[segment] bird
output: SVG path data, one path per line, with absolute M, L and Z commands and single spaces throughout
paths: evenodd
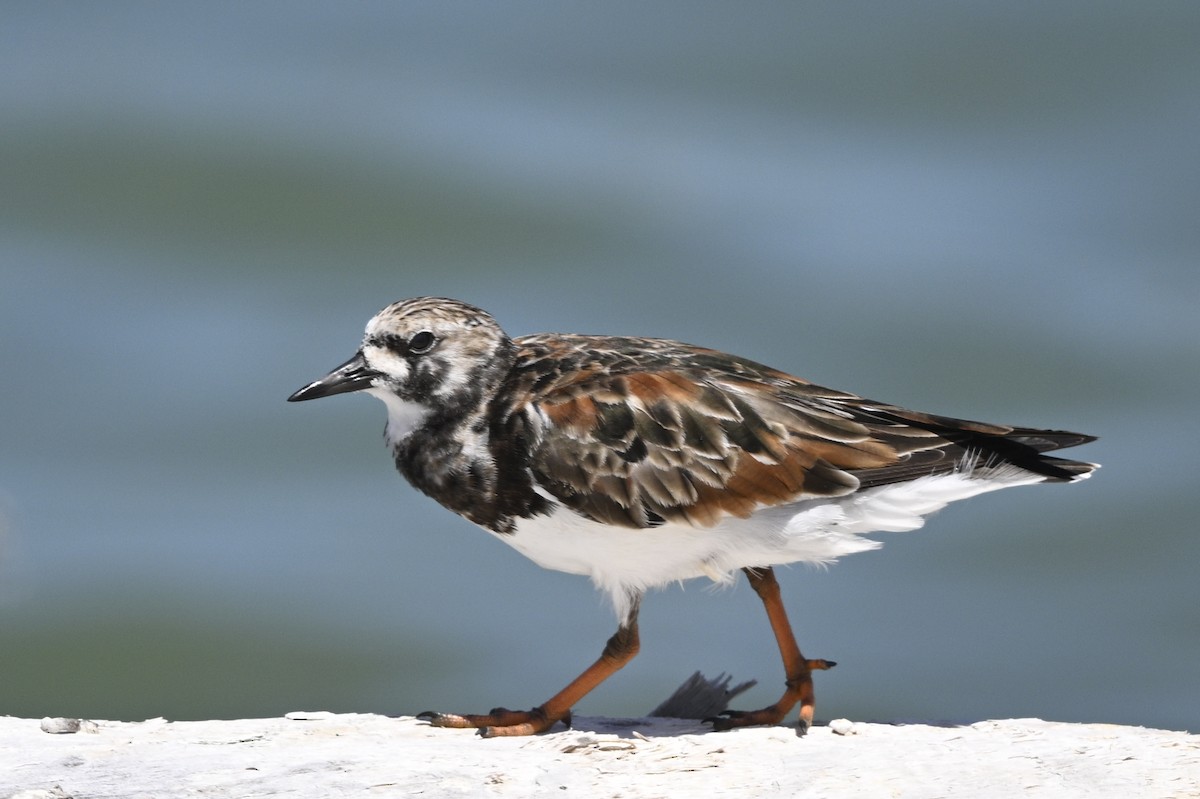
M 478 715 L 427 711 L 417 716 L 435 727 L 475 729 L 484 737 L 538 734 L 571 719 L 571 707 L 639 653 L 638 610 L 646 591 L 699 576 L 730 584 L 741 571 L 762 602 L 783 661 L 785 691 L 777 702 L 753 711 L 728 710 L 706 721 L 717 731 L 781 723 L 799 703 L 797 730 L 802 736 L 814 721 L 813 673 L 831 668 L 836 662 L 803 656 L 788 620 L 773 567 L 799 562 L 822 564 L 881 545 L 866 534 L 915 529 L 945 504 L 993 490 L 1026 484 L 1076 482 L 1089 476 L 1098 465 L 1044 454 L 1096 440 L 1087 434 L 977 422 L 914 411 L 821 386 L 745 358 L 672 340 L 624 336 L 547 333 L 510 337 L 490 314 L 466 302 L 442 297 L 417 297 L 392 303 L 371 318 L 352 358 L 289 396 L 292 403 L 358 391 L 382 400 L 388 411 L 384 437 L 399 472 L 417 489 L 545 568 L 586 576 L 610 598 L 619 625 L 594 663 L 549 700 L 525 712 L 499 707 Z

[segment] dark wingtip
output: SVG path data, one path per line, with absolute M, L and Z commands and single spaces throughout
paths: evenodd
M 1074 447 L 1089 443 L 1097 440 L 1099 436 L 1056 430 L 1017 429 L 1005 437 L 1017 441 L 1040 452 L 1044 452 Z

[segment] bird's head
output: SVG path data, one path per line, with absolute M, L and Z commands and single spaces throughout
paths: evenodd
M 515 358 L 513 343 L 489 314 L 469 304 L 450 299 L 423 297 L 393 303 L 374 316 L 367 324 L 362 344 L 354 356 L 325 376 L 296 391 L 287 400 L 295 402 L 362 390 L 382 400 L 388 408 L 389 418 L 386 434 L 392 444 L 398 443 L 434 415 L 466 415 L 488 401 Z

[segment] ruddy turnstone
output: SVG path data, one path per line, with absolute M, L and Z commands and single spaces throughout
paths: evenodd
M 824 563 L 880 545 L 863 534 L 916 529 L 926 515 L 951 502 L 995 489 L 1040 482 L 1073 482 L 1087 477 L 1097 466 L 1043 454 L 1094 440 L 1089 435 L 982 423 L 921 413 L 819 386 L 747 359 L 674 341 L 633 337 L 547 334 L 510 338 L 487 312 L 457 300 L 421 297 L 393 303 L 369 320 L 360 348 L 346 363 L 291 395 L 294 402 L 361 390 L 385 402 L 388 414 L 385 436 L 399 470 L 413 486 L 547 568 L 586 575 L 611 597 L 620 624 L 597 661 L 545 703 L 526 712 L 498 708 L 481 715 L 421 713 L 434 726 L 476 728 L 485 736 L 534 734 L 567 720 L 574 704 L 638 653 L 638 603 L 647 589 L 702 575 L 728 583 L 740 569 L 762 601 L 783 658 L 786 690 L 777 702 L 760 710 L 728 712 L 710 721 L 716 730 L 780 722 L 798 702 L 801 733 L 813 722 L 813 671 L 831 668 L 833 661 L 806 658 L 797 647 L 771 567 L 796 562 Z

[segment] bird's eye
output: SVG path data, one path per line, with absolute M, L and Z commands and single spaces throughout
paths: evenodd
M 416 354 L 422 354 L 430 351 L 436 342 L 436 337 L 431 331 L 421 331 L 412 336 L 408 343 L 409 352 Z

